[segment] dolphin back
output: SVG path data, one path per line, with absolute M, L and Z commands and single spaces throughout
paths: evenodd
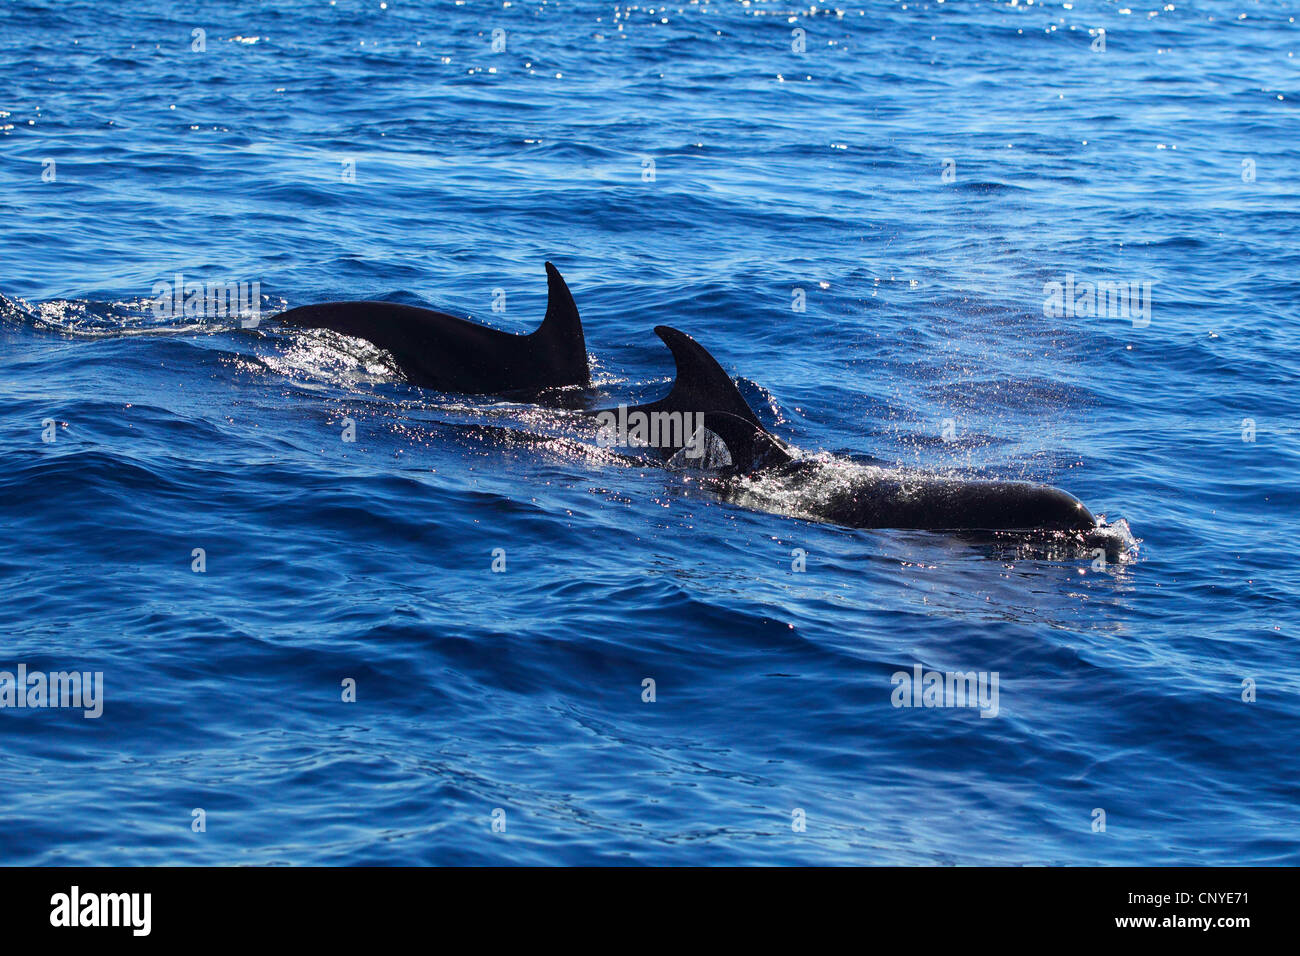
M 940 531 L 1088 531 L 1097 528 L 1097 519 L 1079 499 L 1057 488 L 1029 482 L 974 480 L 913 474 L 889 469 L 855 467 L 830 477 L 812 463 L 797 462 L 785 471 L 788 488 L 801 510 L 814 514 L 820 519 L 860 529 L 894 528 Z
M 378 301 L 331 302 L 298 307 L 279 314 L 276 320 L 290 326 L 329 329 L 347 336 L 364 339 L 389 352 L 412 385 L 444 391 L 474 394 L 533 393 L 555 388 L 590 386 L 586 346 L 578 310 L 565 281 L 553 264 L 547 261 L 548 305 L 545 317 L 537 330 L 527 336 L 510 333 L 436 311 L 402 304 Z

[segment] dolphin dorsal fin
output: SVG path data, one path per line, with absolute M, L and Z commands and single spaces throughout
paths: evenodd
M 738 417 L 762 430 L 762 425 L 731 379 L 709 352 L 687 334 L 667 326 L 656 326 L 654 332 L 670 347 L 676 366 L 676 378 L 670 393 L 659 401 L 637 407 L 644 412 L 667 411 L 706 413 L 719 412 Z
M 731 468 L 741 472 L 751 472 L 761 468 L 785 464 L 795 459 L 787 445 L 760 425 L 724 412 L 710 412 L 703 415 L 703 427 L 726 449 Z
M 786 446 L 763 426 L 730 377 L 707 351 L 688 335 L 670 327 L 658 326 L 653 330 L 670 347 L 676 366 L 676 378 L 668 395 L 656 401 L 626 408 L 626 414 L 640 413 L 647 416 L 669 413 L 689 416 L 675 434 L 682 440 L 655 446 L 659 456 L 683 467 L 718 468 L 746 472 L 762 467 L 787 463 L 794 457 Z M 714 452 L 703 456 L 703 462 L 681 454 L 688 445 Z M 607 409 L 597 414 L 614 415 L 613 410 Z M 664 431 L 654 432 L 662 438 Z M 725 456 L 718 454 L 725 447 Z
M 585 388 L 590 386 L 589 367 L 582 324 L 576 305 L 565 281 L 555 266 L 549 260 L 545 264 L 548 280 L 548 303 L 544 319 L 538 329 L 529 336 L 537 350 L 543 353 L 558 369 L 564 384 L 577 384 Z

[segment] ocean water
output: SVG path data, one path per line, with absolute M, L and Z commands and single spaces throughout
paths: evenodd
M 102 672 L 102 715 L 71 708 L 0 708 L 0 862 L 8 864 L 1294 864 L 1300 861 L 1296 572 L 1300 35 L 1293 5 L 1270 2 L 879 2 L 831 8 L 775 2 L 283 2 L 272 5 L 13 0 L 0 15 L 0 670 Z M 1066 488 L 1137 538 L 1121 561 L 915 531 L 860 531 L 809 521 L 781 489 L 725 501 L 689 474 L 630 464 L 591 447 L 563 413 L 409 387 L 381 352 L 327 333 L 281 330 L 269 318 L 283 307 L 333 299 L 384 298 L 438 307 L 513 331 L 531 331 L 543 315 L 547 258 L 565 273 L 583 315 L 601 403 L 662 395 L 674 371 L 654 324 L 683 328 L 718 357 L 775 433 L 834 469 L 867 459 L 960 475 L 1030 478 Z M 894 674 L 917 668 L 998 675 L 997 717 L 969 707 L 896 707 Z M 249 282 L 260 315 L 159 316 L 152 299 L 178 272 L 191 282 Z M 1139 291 L 1130 310 L 1047 309 L 1050 282 L 1120 281 Z

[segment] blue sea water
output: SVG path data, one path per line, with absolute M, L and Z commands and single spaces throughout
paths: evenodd
M 772 2 L 281 2 L 267 5 L 13 0 L 0 15 L 0 670 L 103 672 L 103 710 L 0 709 L 0 862 L 11 864 L 1294 864 L 1300 861 L 1296 525 L 1300 163 L 1300 33 L 1294 5 L 1253 0 L 876 2 L 839 8 Z M 268 318 L 285 305 L 382 297 L 436 307 L 517 332 L 534 329 L 545 308 L 544 259 L 565 273 L 583 315 L 601 402 L 661 395 L 674 373 L 654 324 L 679 326 L 714 352 L 776 434 L 832 465 L 875 457 L 901 467 L 1036 479 L 1068 489 L 1139 539 L 1126 561 L 1102 561 L 915 531 L 860 531 L 809 521 L 779 487 L 727 502 L 681 472 L 630 466 L 566 435 L 564 414 L 411 388 L 375 349 L 325 333 L 282 330 Z M 158 316 L 151 298 L 179 272 L 191 281 L 256 281 L 262 318 Z M 996 672 L 1000 709 L 893 707 L 895 672 Z M 1068 278 L 1151 282 L 1150 317 L 1046 314 L 1044 285 Z M 509 441 L 486 424 L 542 436 Z

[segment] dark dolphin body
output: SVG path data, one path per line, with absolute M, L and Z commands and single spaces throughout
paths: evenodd
M 654 330 L 671 350 L 678 370 L 674 385 L 666 397 L 625 411 L 647 414 L 689 413 L 708 430 L 704 437 L 716 453 L 703 478 L 727 498 L 741 477 L 775 477 L 798 501 L 797 512 L 849 527 L 965 531 L 1090 531 L 1099 523 L 1083 504 L 1062 490 L 1027 482 L 958 480 L 919 472 L 859 467 L 828 481 L 823 463 L 802 458 L 765 428 L 719 363 L 688 334 L 660 325 Z M 337 302 L 293 308 L 277 316 L 285 324 L 332 330 L 368 340 L 391 353 L 411 384 L 446 392 L 526 395 L 540 400 L 547 390 L 573 386 L 591 388 L 584 336 L 576 305 L 559 271 L 547 261 L 549 303 L 541 327 L 527 336 L 504 332 L 436 311 L 387 302 Z M 681 444 L 660 444 L 655 451 L 672 464 L 693 465 L 687 446 L 698 453 L 700 436 L 680 428 Z M 544 396 L 564 404 L 568 399 Z
M 883 528 L 958 531 L 1093 531 L 1099 520 L 1079 500 L 1059 489 L 1027 482 L 1009 481 L 959 480 L 923 473 L 864 467 L 854 469 L 845 481 L 834 481 L 827 488 L 822 464 L 797 458 L 787 446 L 764 427 L 727 374 L 703 347 L 680 331 L 660 325 L 654 330 L 672 350 L 678 375 L 670 393 L 664 398 L 628 411 L 701 413 L 704 426 L 724 445 L 730 462 L 718 473 L 719 480 L 754 474 L 778 477 L 799 497 L 800 508 L 823 520 L 855 528 Z M 656 449 L 665 459 L 680 460 L 685 443 Z
M 535 394 L 547 389 L 571 386 L 590 388 L 587 352 L 578 310 L 563 278 L 552 264 L 547 261 L 548 307 L 540 327 L 531 334 L 521 335 L 494 329 L 436 311 L 383 301 L 336 302 L 303 306 L 278 314 L 279 322 L 309 328 L 324 328 L 369 341 L 391 353 L 408 380 L 414 385 L 441 391 L 475 394 L 522 393 Z

